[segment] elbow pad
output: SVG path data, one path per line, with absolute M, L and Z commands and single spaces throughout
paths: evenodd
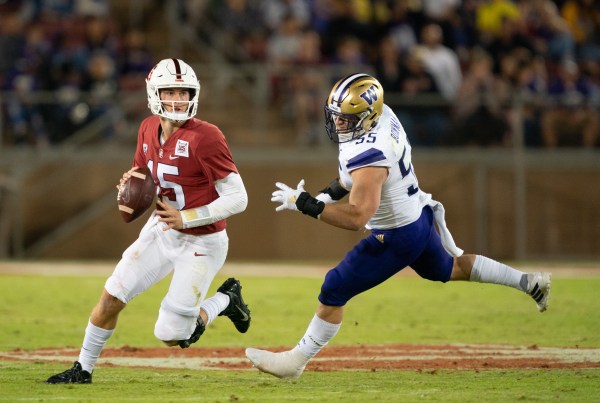
M 338 177 L 329 183 L 324 189 L 320 190 L 320 193 L 327 194 L 331 197 L 332 200 L 336 201 L 341 199 L 350 192 L 344 188 L 340 183 Z

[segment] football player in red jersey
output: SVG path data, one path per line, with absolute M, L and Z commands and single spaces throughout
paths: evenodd
M 141 123 L 138 132 L 138 140 L 132 169 L 123 174 L 119 186 L 131 176 L 131 172 L 141 166 L 148 166 L 159 189 L 157 207 L 141 231 L 139 237 L 123 254 L 113 273 L 108 279 L 99 301 L 92 311 L 86 330 L 78 361 L 68 370 L 48 378 L 47 383 L 91 383 L 93 369 L 102 349 L 114 331 L 119 314 L 130 300 L 172 273 L 172 278 L 168 292 L 162 300 L 154 330 L 155 336 L 170 346 L 185 348 L 197 341 L 208 325 L 219 315 L 227 316 L 241 333 L 247 332 L 250 322 L 250 311 L 242 299 L 240 282 L 233 278 L 226 280 L 212 297 L 206 298 L 210 284 L 225 262 L 228 249 L 226 219 L 245 210 L 247 203 L 247 194 L 223 134 L 218 127 L 194 117 L 197 113 L 200 84 L 192 68 L 180 59 L 166 59 L 159 62 L 150 72 L 146 81 L 149 107 L 153 114 Z

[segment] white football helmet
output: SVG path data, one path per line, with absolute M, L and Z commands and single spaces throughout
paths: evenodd
M 358 138 L 366 133 L 376 125 L 383 112 L 383 89 L 378 80 L 368 74 L 353 74 L 338 81 L 333 87 L 327 99 L 324 109 L 326 130 L 329 137 L 334 143 L 341 143 L 351 141 Z
M 148 101 L 148 106 L 152 113 L 173 121 L 181 122 L 190 119 L 196 115 L 198 107 L 198 101 L 200 90 L 200 84 L 193 69 L 181 59 L 162 59 L 150 72 L 146 80 Z M 190 90 L 190 98 L 187 110 L 184 112 L 167 111 L 164 106 L 164 102 L 160 98 L 160 90 L 167 88 L 186 88 Z

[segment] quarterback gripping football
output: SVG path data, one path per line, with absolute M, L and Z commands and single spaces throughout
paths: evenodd
M 131 222 L 145 213 L 153 202 L 156 194 L 156 187 L 150 171 L 148 167 L 144 166 L 130 172 L 130 177 L 125 180 L 119 185 L 117 198 L 118 206 L 122 219 L 127 223 Z

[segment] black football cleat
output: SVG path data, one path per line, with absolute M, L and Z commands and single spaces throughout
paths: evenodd
M 250 325 L 251 319 L 250 311 L 248 307 L 244 302 L 241 293 L 242 286 L 238 280 L 234 278 L 229 278 L 219 287 L 217 291 L 227 295 L 230 297 L 230 301 L 226 309 L 219 314 L 219 316 L 227 316 L 232 321 L 236 328 L 241 333 L 245 333 L 248 329 Z
M 92 374 L 88 372 L 83 370 L 81 364 L 77 361 L 75 361 L 73 367 L 61 373 L 52 376 L 47 379 L 46 384 L 92 384 Z
M 189 339 L 179 341 L 178 344 L 182 349 L 185 348 L 189 348 L 191 344 L 192 344 L 198 341 L 201 335 L 204 333 L 205 329 L 205 325 L 202 319 L 200 318 L 199 317 L 196 323 L 196 327 Z

